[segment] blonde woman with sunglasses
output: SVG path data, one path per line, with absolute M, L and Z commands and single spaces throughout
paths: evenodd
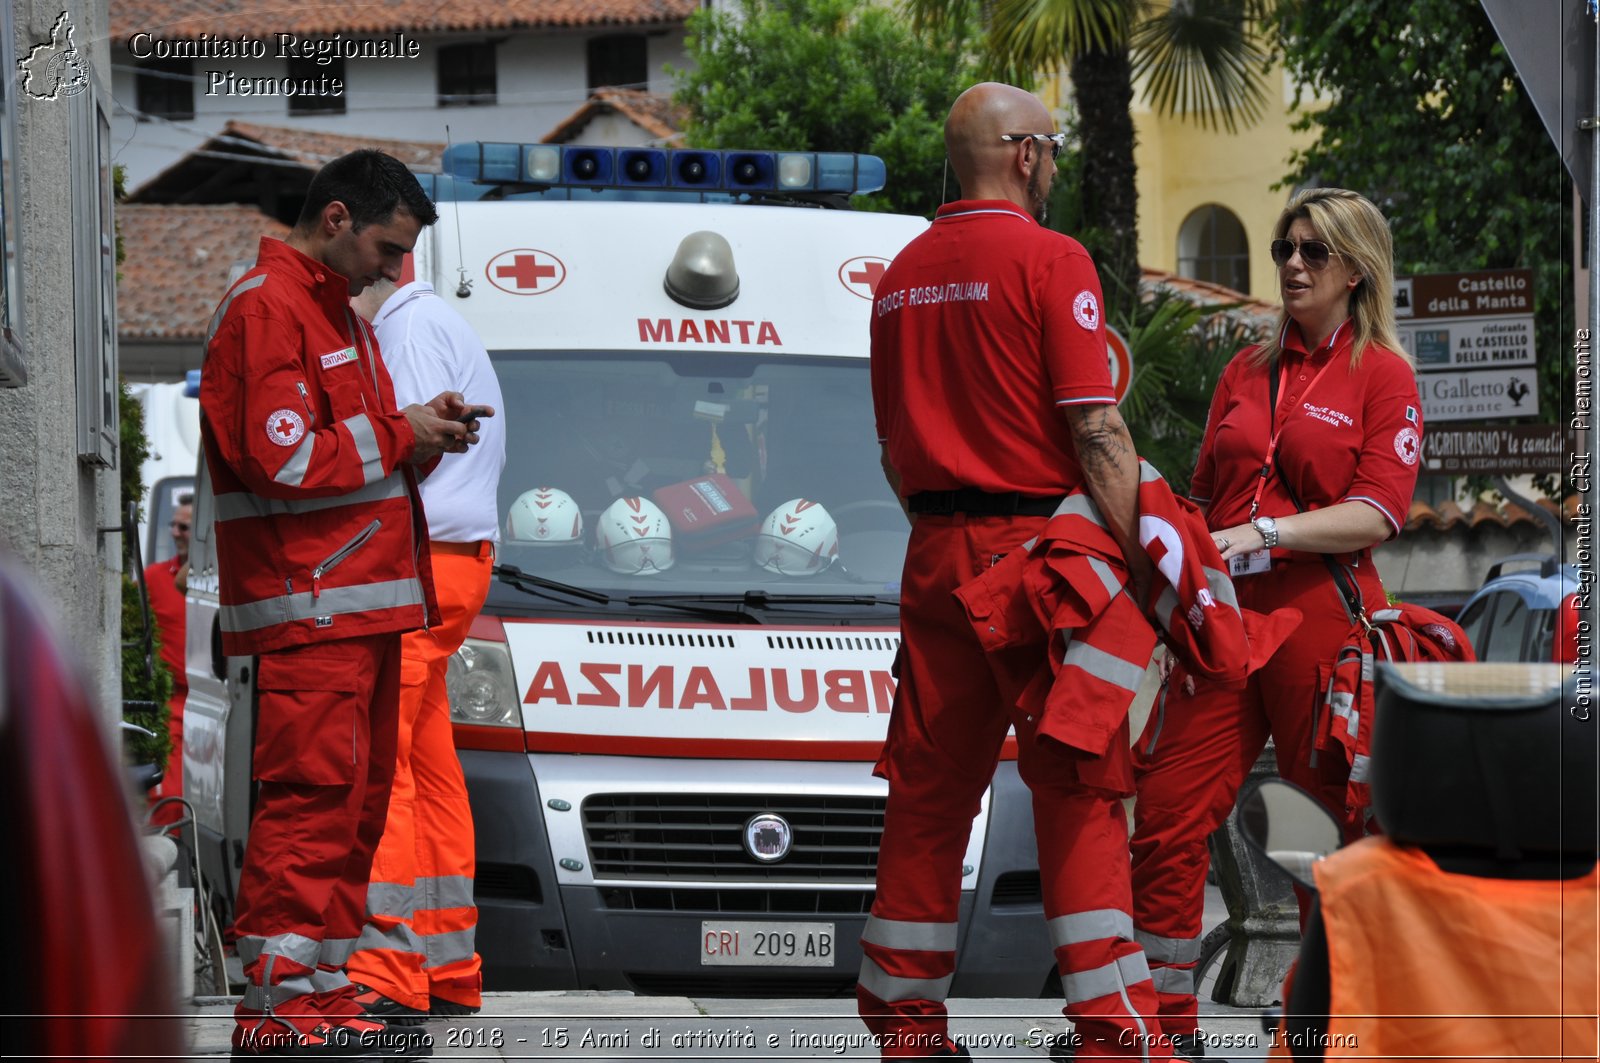
M 1273 341 L 1241 351 L 1226 368 L 1213 399 L 1192 488 L 1232 575 L 1240 606 L 1264 612 L 1296 608 L 1303 620 L 1268 664 L 1241 689 L 1225 689 L 1173 673 L 1135 751 L 1140 770 L 1134 838 L 1134 917 L 1160 997 L 1163 1032 L 1176 1038 L 1181 1054 L 1203 1056 L 1192 977 L 1200 940 L 1208 835 L 1223 821 L 1246 774 L 1271 734 L 1276 744 L 1279 773 L 1317 795 L 1357 835 L 1363 826 L 1345 815 L 1348 772 L 1342 757 L 1313 755 L 1316 707 L 1333 658 L 1352 627 L 1352 616 L 1325 556 L 1330 554 L 1368 607 L 1386 602 L 1370 549 L 1401 531 L 1416 483 L 1423 427 L 1414 370 L 1394 335 L 1392 243 L 1385 218 L 1370 201 L 1351 191 L 1321 187 L 1296 194 L 1277 222 L 1270 247 L 1284 309 Z

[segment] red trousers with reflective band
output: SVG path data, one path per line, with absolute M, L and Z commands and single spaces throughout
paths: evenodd
M 1174 673 L 1134 748 L 1138 785 L 1133 838 L 1134 922 L 1158 991 L 1164 1033 L 1175 1036 L 1191 1033 L 1198 1027 L 1193 967 L 1198 959 L 1209 854 L 1206 840 L 1232 810 L 1240 786 L 1271 735 L 1275 744 L 1279 774 L 1312 792 L 1343 822 L 1348 771 L 1343 756 L 1321 752 L 1312 763 L 1318 707 L 1331 674 L 1334 657 L 1352 626 L 1329 570 L 1320 560 L 1277 564 L 1271 572 L 1235 579 L 1240 606 L 1265 613 L 1284 606 L 1300 609 L 1304 620 L 1268 663 L 1242 686 L 1230 689 L 1196 680 L 1194 695 L 1185 694 L 1182 672 Z M 1386 602 L 1376 569 L 1365 558 L 1354 574 L 1369 609 Z
M 474 949 L 477 912 L 473 899 L 475 837 L 470 805 L 452 733 L 446 684 L 447 661 L 463 642 L 488 593 L 493 562 L 491 543 L 484 543 L 474 556 L 432 545 L 432 569 L 441 621 L 437 626 L 403 635 L 396 769 L 386 828 L 372 864 L 365 928 L 347 968 L 351 978 L 406 1006 L 427 1011 L 430 996 L 473 1007 L 481 1007 L 481 963 Z
M 400 669 L 400 634 L 384 634 L 324 642 L 261 654 L 257 666 L 258 700 L 253 770 L 259 789 L 240 879 L 234 927 L 249 986 L 235 1016 L 246 1027 L 256 1027 L 269 1013 L 299 1030 L 309 1030 L 324 1019 L 358 1015 L 343 968 L 361 931 L 370 865 L 383 830 L 393 772 Z
M 922 517 L 914 524 L 902 584 L 903 650 L 898 688 L 879 773 L 890 781 L 885 827 L 878 858 L 876 897 L 862 943 L 864 956 L 857 993 L 859 1011 L 886 1058 L 933 1054 L 947 1032 L 946 998 L 955 968 L 962 863 L 973 822 L 1012 720 L 993 680 L 989 664 L 953 591 L 1043 528 L 1044 518 Z M 1127 825 L 1121 802 L 1131 784 L 1125 729 L 1105 758 L 1086 758 L 1053 741 L 1036 741 L 1034 727 L 1025 719 L 1017 725 L 1020 773 L 1032 792 L 1046 917 L 1081 1058 L 1168 1056 L 1146 1039 L 1155 1032 L 1156 999 L 1142 952 L 1132 937 Z M 1049 668 L 1042 656 L 1026 662 L 1029 669 Z

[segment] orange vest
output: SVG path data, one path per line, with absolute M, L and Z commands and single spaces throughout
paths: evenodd
M 1324 1053 L 1327 1059 L 1396 1059 L 1427 1056 L 1431 1063 L 1489 1059 L 1596 1060 L 1597 958 L 1600 954 L 1600 868 L 1568 881 L 1490 879 L 1443 872 L 1422 852 L 1376 837 L 1362 840 L 1317 863 L 1314 870 L 1330 957 L 1331 1003 Z M 1287 1059 L 1283 1044 L 1276 1044 L 1272 1055 Z

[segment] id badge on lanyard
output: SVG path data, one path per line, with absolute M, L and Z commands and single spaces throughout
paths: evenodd
M 1270 550 L 1264 548 L 1249 553 L 1235 556 L 1229 559 L 1229 572 L 1231 577 L 1248 576 L 1268 572 L 1272 568 Z

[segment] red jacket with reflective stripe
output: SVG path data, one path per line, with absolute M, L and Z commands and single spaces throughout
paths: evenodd
M 1155 567 L 1150 603 L 1142 609 L 1124 589 L 1129 575 L 1118 545 L 1086 491 L 1071 493 L 1038 537 L 956 591 L 1004 693 L 1028 717 L 1037 719 L 1039 733 L 1090 755 L 1125 761 L 1127 716 L 1159 637 L 1188 670 L 1219 683 L 1237 683 L 1266 662 L 1301 618 L 1298 610 L 1284 609 L 1267 616 L 1239 608 L 1231 581 L 1198 508 L 1176 496 L 1154 467 L 1140 461 L 1140 540 Z M 1040 653 L 1048 657 L 1048 672 L 1037 667 Z
M 279 241 L 262 238 L 256 266 L 231 287 L 213 318 L 201 382 L 202 441 L 214 498 L 223 648 L 228 655 L 246 655 L 322 640 L 410 630 L 436 619 L 425 525 L 414 472 L 406 463 L 416 444 L 408 419 L 397 410 L 392 385 L 369 326 L 350 310 L 346 278 Z

